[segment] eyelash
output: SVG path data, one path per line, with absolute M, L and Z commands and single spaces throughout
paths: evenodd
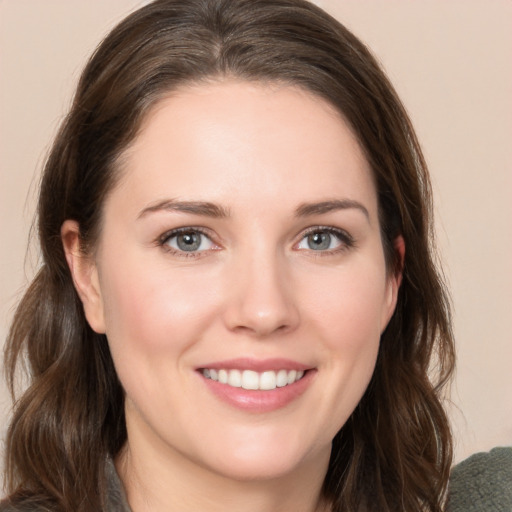
M 173 255 L 186 258 L 198 258 L 204 255 L 208 251 L 189 251 L 191 252 L 177 250 L 169 246 L 168 243 L 171 239 L 180 235 L 180 234 L 193 233 L 198 233 L 204 236 L 210 240 L 212 244 L 217 245 L 213 242 L 212 237 L 209 231 L 199 227 L 189 226 L 181 228 L 177 228 L 166 232 L 157 239 L 157 245 L 161 247 L 165 251 Z
M 355 247 L 356 244 L 354 238 L 349 233 L 344 230 L 330 226 L 316 226 L 306 229 L 301 235 L 300 243 L 302 240 L 311 235 L 317 233 L 326 233 L 335 237 L 339 240 L 341 246 L 334 249 L 326 250 L 320 250 L 316 251 L 311 248 L 308 252 L 315 257 L 321 257 L 334 255 L 348 250 Z
M 294 248 L 307 237 L 316 233 L 326 233 L 337 238 L 341 245 L 334 249 L 316 251 L 311 248 L 308 252 L 315 257 L 329 256 L 343 252 L 355 247 L 355 240 L 349 233 L 341 229 L 328 226 L 315 226 L 304 230 L 298 243 L 294 244 Z M 174 249 L 168 245 L 169 240 L 182 234 L 189 233 L 198 233 L 208 238 L 212 244 L 217 245 L 213 241 L 209 231 L 199 227 L 189 226 L 181 228 L 177 228 L 166 232 L 159 237 L 156 242 L 163 250 L 178 257 L 191 258 L 199 258 L 205 254 L 208 250 L 196 251 L 192 251 L 188 252 Z

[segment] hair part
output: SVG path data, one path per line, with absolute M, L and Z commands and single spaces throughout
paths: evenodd
M 332 454 L 323 490 L 334 511 L 348 510 L 389 511 L 442 511 L 452 454 L 449 424 L 441 403 L 441 391 L 453 371 L 454 353 L 448 296 L 434 262 L 431 188 L 425 161 L 407 113 L 382 70 L 367 48 L 340 23 L 315 6 L 301 0 L 158 0 L 131 14 L 110 33 L 94 53 L 81 76 L 71 109 L 58 134 L 44 168 L 38 208 L 38 234 L 43 257 L 43 265 L 17 308 L 5 349 L 4 364 L 13 396 L 16 367 L 25 357 L 30 375 L 30 386 L 16 403 L 6 442 L 6 487 L 13 501 L 40 503 L 57 511 L 93 512 L 104 509 L 105 457 L 115 457 L 126 441 L 123 391 L 115 371 L 105 336 L 95 333 L 87 323 L 65 259 L 60 234 L 62 223 L 69 218 L 79 223 L 83 253 L 92 251 L 101 231 L 102 205 L 119 178 L 123 153 L 135 138 L 147 113 L 159 100 L 180 86 L 228 77 L 254 82 L 282 83 L 301 88 L 326 100 L 341 113 L 353 130 L 372 169 L 377 189 L 383 245 L 389 272 L 404 272 L 396 311 L 382 336 L 375 373 L 362 400 L 334 440 Z M 399 234 L 405 239 L 405 258 L 402 263 L 393 244 Z M 434 361 L 438 374 L 428 378 Z

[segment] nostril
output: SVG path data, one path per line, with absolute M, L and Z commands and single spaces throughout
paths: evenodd
M 276 324 L 271 322 L 266 322 L 259 321 L 251 324 L 243 325 L 239 325 L 235 326 L 232 330 L 240 333 L 254 336 L 259 337 L 266 337 L 272 335 L 282 335 L 287 333 L 292 330 L 292 326 L 288 324 L 281 324 L 276 326 Z

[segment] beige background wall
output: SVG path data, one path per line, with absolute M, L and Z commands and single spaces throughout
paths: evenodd
M 456 439 L 457 459 L 496 445 L 512 444 L 512 67 L 512 2 L 508 0 L 424 0 L 416 3 L 410 0 L 321 0 L 317 3 L 336 16 L 371 47 L 388 72 L 411 115 L 430 165 L 435 191 L 439 243 L 455 306 L 455 327 L 459 357 L 451 413 Z M 108 29 L 142 1 L 127 0 L 0 0 L 0 345 L 4 340 L 15 301 L 32 272 L 37 251 L 25 262 L 25 252 L 34 206 L 34 199 L 40 166 L 52 137 L 70 101 L 71 92 L 85 59 Z M 0 383 L 0 430 L 4 429 L 10 403 L 5 387 Z

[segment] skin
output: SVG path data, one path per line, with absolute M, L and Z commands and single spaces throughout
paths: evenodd
M 94 255 L 82 257 L 78 250 L 79 226 L 71 220 L 63 223 L 62 238 L 73 277 L 91 328 L 107 335 L 114 363 L 126 393 L 128 442 L 116 463 L 134 512 L 167 510 L 306 511 L 322 510 L 320 490 L 327 469 L 332 439 L 360 401 L 374 370 L 380 336 L 394 311 L 400 277 L 387 273 L 379 227 L 377 198 L 370 168 L 349 126 L 326 102 L 295 87 L 224 81 L 180 88 L 158 103 L 147 117 L 136 140 L 123 156 L 122 178 L 105 201 L 102 232 Z M 237 358 L 287 358 L 309 366 L 312 377 L 304 393 L 283 407 L 262 414 L 237 408 L 213 395 L 197 368 L 209 362 Z M 165 240 L 165 233 L 182 226 L 204 230 L 199 251 L 180 252 L 176 237 Z M 221 217 L 154 206 L 170 200 L 215 203 L 225 216 Z M 296 213 L 301 206 L 343 200 L 343 208 Z M 331 236 L 329 248 L 318 250 L 308 236 L 311 230 Z

